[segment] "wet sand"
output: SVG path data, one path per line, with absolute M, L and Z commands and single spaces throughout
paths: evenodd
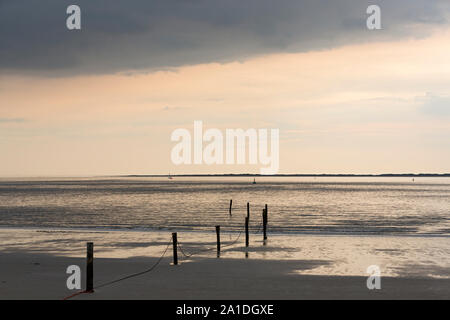
M 91 294 L 78 295 L 72 299 L 450 299 L 450 279 L 445 250 L 441 247 L 448 243 L 448 239 L 425 239 L 421 238 L 388 240 L 371 237 L 352 238 L 344 237 L 273 236 L 265 246 L 254 234 L 248 250 L 242 246 L 243 236 L 237 243 L 223 248 L 221 258 L 216 257 L 214 233 L 179 233 L 180 242 L 186 253 L 207 249 L 201 253 L 188 258 L 179 253 L 180 265 L 172 266 L 172 248 L 170 244 L 170 232 L 133 232 L 113 231 L 97 232 L 77 230 L 0 229 L 0 239 L 2 244 L 0 270 L 0 299 L 61 299 L 78 291 L 66 288 L 66 267 L 74 264 L 80 266 L 82 273 L 82 284 L 84 288 L 85 248 L 86 241 L 95 241 L 94 286 L 148 269 L 156 262 L 165 248 L 169 245 L 165 256 L 154 270 L 148 273 L 97 289 Z M 368 265 L 379 263 L 382 271 L 381 290 L 369 290 L 366 285 L 367 278 L 366 269 Z M 232 244 L 237 234 L 223 234 L 223 245 Z M 401 255 L 404 250 L 409 258 L 415 252 L 410 261 Z M 424 255 L 433 245 L 436 252 Z M 336 247 L 330 248 L 333 242 Z

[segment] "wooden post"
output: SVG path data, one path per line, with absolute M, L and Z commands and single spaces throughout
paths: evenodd
M 267 204 L 265 204 L 264 215 L 263 225 L 264 241 L 267 240 L 267 232 L 268 216 L 268 208 Z
M 216 227 L 217 244 L 217 257 L 220 257 L 221 244 L 220 243 L 220 226 L 216 226 L 215 229 Z
M 178 265 L 178 261 L 177 248 L 177 233 L 175 232 L 176 233 L 172 233 L 173 247 L 173 263 L 174 265 Z
M 249 247 L 249 217 L 246 217 L 245 220 L 245 225 L 246 241 L 246 247 Z
M 93 246 L 93 242 L 87 242 L 87 257 L 86 276 L 86 291 L 89 292 L 93 292 Z
M 229 215 L 232 216 L 232 199 L 230 200 L 229 211 Z
M 248 201 L 247 204 L 247 218 L 250 218 L 250 206 Z
M 266 209 L 263 209 L 262 213 L 263 225 L 263 239 L 264 241 L 267 240 L 267 233 L 266 235 L 267 227 L 267 213 Z

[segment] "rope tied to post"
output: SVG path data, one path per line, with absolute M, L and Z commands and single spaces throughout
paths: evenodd
M 170 245 L 173 244 L 174 256 L 174 265 L 177 265 L 178 258 L 177 253 L 177 247 L 186 259 L 200 253 L 215 249 L 210 247 L 189 253 L 184 250 L 181 244 L 177 239 L 177 233 L 173 233 L 171 238 L 167 244 L 161 255 L 155 263 L 149 268 L 143 271 L 131 274 L 118 279 L 107 282 L 95 287 L 93 285 L 93 277 L 87 281 L 87 290 L 77 292 L 62 299 L 63 300 L 67 300 L 82 294 L 95 292 L 94 290 L 135 277 L 151 272 L 158 266 L 164 257 Z M 218 258 L 220 255 L 220 248 L 230 247 L 236 244 L 239 240 L 243 230 L 241 229 L 236 238 L 232 242 L 222 246 L 220 244 L 220 226 L 216 226 L 217 240 L 217 250 Z M 93 242 L 88 242 L 88 267 L 87 269 L 89 278 L 89 273 L 93 274 Z M 263 221 L 259 226 L 255 234 L 257 234 L 261 231 L 261 227 L 263 227 L 264 235 L 264 242 L 266 239 L 267 213 L 267 203 L 263 212 Z M 249 203 L 247 203 L 247 214 L 245 227 L 246 237 L 246 247 L 249 247 L 249 222 L 250 212 Z M 231 214 L 231 200 L 230 202 L 230 216 Z
M 112 281 L 110 281 L 95 287 L 95 289 L 98 289 L 115 283 L 141 275 L 152 271 L 157 267 L 164 257 L 172 241 L 169 241 L 166 247 L 159 258 L 154 265 L 153 265 L 149 268 L 143 271 L 126 276 Z
M 118 282 L 135 277 L 139 276 L 143 274 L 148 273 L 152 271 L 157 267 L 164 257 L 172 241 L 170 240 L 160 256 L 156 262 L 149 268 L 143 271 L 136 273 L 131 274 L 127 276 L 114 280 L 104 283 L 98 286 L 94 287 L 94 289 L 98 289 Z M 86 293 L 90 293 L 94 292 L 94 290 L 90 291 L 85 290 L 73 294 L 66 297 L 61 300 L 68 300 L 76 296 Z
M 217 249 L 214 247 L 210 247 L 198 250 L 199 251 L 190 252 L 190 253 L 185 249 L 183 249 L 182 245 L 178 240 L 177 244 L 177 248 L 178 247 L 185 258 L 189 258 L 200 253 L 205 252 Z M 222 248 L 231 246 L 237 243 L 243 231 L 241 230 L 236 238 L 230 243 L 225 245 L 221 245 Z

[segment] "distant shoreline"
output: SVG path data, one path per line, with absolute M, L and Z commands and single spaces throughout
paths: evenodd
M 242 174 L 170 174 L 173 177 L 450 177 L 450 173 L 439 174 L 429 173 L 425 173 L 415 174 L 411 173 L 399 174 L 281 174 L 269 175 L 255 174 L 246 173 Z M 146 175 L 113 175 L 113 177 L 165 177 L 169 176 L 169 174 L 150 174 Z
M 411 173 L 397 174 L 323 174 L 282 174 L 268 175 L 245 173 L 238 174 L 127 174 L 105 175 L 84 175 L 80 176 L 74 175 L 50 176 L 6 176 L 0 177 L 0 179 L 6 180 L 19 179 L 45 179 L 52 178 L 50 179 L 67 178 L 121 178 L 138 178 L 153 177 L 157 178 L 178 177 L 259 177 L 263 178 L 278 177 L 371 177 L 375 178 L 380 177 L 380 178 L 387 177 L 408 177 L 412 178 L 429 177 L 448 178 L 450 177 L 450 173 L 444 173 L 440 174 L 432 173 L 423 173 L 415 174 Z

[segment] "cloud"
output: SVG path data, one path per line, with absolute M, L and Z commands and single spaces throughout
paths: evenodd
M 366 7 L 374 1 L 358 0 L 228 0 L 224 1 L 200 0 L 169 0 L 159 1 L 137 0 L 133 1 L 125 0 L 80 0 L 76 2 L 82 9 L 82 30 L 70 31 L 65 28 L 66 8 L 73 2 L 66 0 L 2 0 L 0 7 L 0 72 L 33 72 L 52 74 L 83 74 L 106 73 L 134 70 L 140 71 L 157 70 L 202 63 L 240 61 L 252 56 L 280 52 L 299 52 L 331 48 L 350 43 L 397 39 L 401 37 L 426 35 L 429 27 L 448 23 L 450 4 L 447 0 L 377 0 L 382 9 L 383 30 L 369 31 L 365 28 Z
M 432 93 L 428 93 L 423 97 L 417 99 L 421 104 L 420 110 L 425 114 L 439 117 L 444 116 L 450 116 L 450 96 L 440 96 Z
M 173 111 L 186 109 L 187 108 L 175 107 L 166 106 L 164 107 L 160 110 L 167 111 Z
M 26 121 L 24 118 L 0 118 L 0 124 L 5 123 L 22 123 Z

